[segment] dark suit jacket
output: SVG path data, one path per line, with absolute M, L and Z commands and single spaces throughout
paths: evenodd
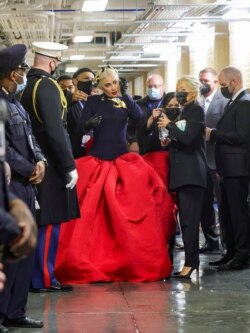
M 216 169 L 221 176 L 227 177 L 250 176 L 250 95 L 244 90 L 230 105 L 225 111 L 217 126 L 216 130 L 211 132 L 211 141 L 216 143 L 215 148 Z
M 169 189 L 173 191 L 178 188 L 187 185 L 192 185 L 206 187 L 206 179 L 207 171 L 205 151 L 205 139 L 204 112 L 200 105 L 193 102 L 185 106 L 182 111 L 180 118 L 180 120 L 186 120 L 186 127 L 184 131 L 180 130 L 174 123 L 170 123 L 167 127 L 169 130 L 169 135 L 172 140 L 169 148 L 170 156 L 170 170 Z
M 131 119 L 129 119 L 127 133 L 127 139 L 129 143 L 136 142 L 137 140 L 140 148 L 140 154 L 142 155 L 150 151 L 160 150 L 160 142 L 155 130 L 153 136 L 145 131 L 146 124 L 148 119 L 151 115 L 154 108 L 161 108 L 164 97 L 164 94 L 162 98 L 163 99 L 154 101 L 153 100 L 149 100 L 148 96 L 136 101 L 137 105 L 143 110 L 143 114 L 139 122 L 137 123 Z M 155 129 L 157 129 L 157 125 L 155 123 Z
M 228 102 L 228 99 L 227 99 L 223 96 L 219 90 L 218 90 L 213 97 L 205 114 L 205 125 L 210 128 L 216 128 L 217 124 L 221 117 L 224 111 L 225 107 Z M 207 164 L 209 168 L 209 169 L 214 170 L 216 169 L 215 158 L 215 146 L 214 142 L 209 141 L 207 142 L 206 143 L 206 152 Z

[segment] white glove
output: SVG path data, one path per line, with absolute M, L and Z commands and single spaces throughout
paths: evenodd
M 68 188 L 73 189 L 75 186 L 77 182 L 78 178 L 78 174 L 76 169 L 75 169 L 71 171 L 66 174 L 67 179 L 68 183 L 66 184 L 66 188 Z

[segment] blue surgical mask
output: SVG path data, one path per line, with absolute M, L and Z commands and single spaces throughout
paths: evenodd
M 158 100 L 162 98 L 162 93 L 160 89 L 158 88 L 148 88 L 147 90 L 147 94 L 150 99 L 153 100 Z
M 13 82 L 15 82 L 17 86 L 15 93 L 17 94 L 23 91 L 25 88 L 27 84 L 27 78 L 25 74 L 24 75 L 20 75 L 20 74 L 16 72 L 16 74 L 21 77 L 22 77 L 23 82 L 22 83 L 18 83 L 15 81 Z

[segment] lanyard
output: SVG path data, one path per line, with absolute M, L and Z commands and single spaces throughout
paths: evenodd
M 153 107 L 153 106 L 150 100 L 148 98 L 147 100 L 147 105 L 150 111 L 151 111 L 155 108 L 159 108 L 159 107 L 161 104 L 162 103 L 162 99 L 159 101 L 156 107 Z

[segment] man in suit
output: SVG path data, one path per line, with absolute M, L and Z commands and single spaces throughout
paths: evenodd
M 147 90 L 147 95 L 143 98 L 135 102 L 139 105 L 143 112 L 143 116 L 141 120 L 139 125 L 136 125 L 133 120 L 129 120 L 127 132 L 127 138 L 130 145 L 130 151 L 136 152 L 141 154 L 141 155 L 147 152 L 147 148 L 149 143 L 149 136 L 141 135 L 140 131 L 142 125 L 152 114 L 153 109 L 160 108 L 163 106 L 163 100 L 165 93 L 164 81 L 161 75 L 157 74 L 153 74 L 148 77 L 146 82 Z
M 35 53 L 34 64 L 28 73 L 28 84 L 22 95 L 21 102 L 30 115 L 34 136 L 41 147 L 48 161 L 48 165 L 46 169 L 46 174 L 43 183 L 37 186 L 37 198 L 39 205 L 37 212 L 37 220 L 39 228 L 38 233 L 38 244 L 35 255 L 35 263 L 32 278 L 32 292 L 65 292 L 73 290 L 72 286 L 60 284 L 54 273 L 54 266 L 58 243 L 61 223 L 79 217 L 79 210 L 77 196 L 75 187 L 78 176 L 66 128 L 66 115 L 67 103 L 63 91 L 52 76 L 60 60 L 62 50 L 68 47 L 58 43 L 46 42 L 34 42 L 33 45 Z
M 221 179 L 221 210 L 223 226 L 225 231 L 225 241 L 227 253 L 219 260 L 209 264 L 218 266 L 219 270 L 243 269 L 248 267 L 248 257 L 250 244 L 249 239 L 249 229 L 250 225 L 247 200 L 250 174 L 250 97 L 243 85 L 242 74 L 240 70 L 231 66 L 223 68 L 219 75 L 219 81 L 223 96 L 230 99 L 222 117 L 218 123 L 216 129 L 206 128 L 206 139 L 216 143 L 215 148 L 216 167 Z
M 15 93 L 18 89 L 25 82 L 27 66 L 24 61 L 25 56 L 28 48 L 23 44 L 16 44 L 16 45 L 0 50 L 0 97 L 5 101 L 8 115 L 5 128 L 6 130 L 6 159 L 10 166 L 12 174 L 11 181 L 9 186 L 11 191 L 18 197 L 24 201 L 30 209 L 33 215 L 35 215 L 35 194 L 34 185 L 38 185 L 42 182 L 45 171 L 45 158 L 41 150 L 32 133 L 30 118 L 25 110 L 17 99 Z M 7 279 L 6 285 L 4 290 L 0 297 L 0 322 L 5 326 L 16 327 L 39 328 L 43 327 L 43 322 L 38 320 L 31 319 L 26 316 L 26 306 L 30 284 L 34 258 L 33 254 L 28 256 L 23 260 L 17 263 L 6 263 L 4 268 Z
M 205 193 L 201 216 L 201 226 L 206 241 L 200 249 L 200 253 L 212 253 L 219 250 L 219 237 L 216 231 L 216 219 L 214 205 L 214 193 L 216 194 L 217 204 L 220 199 L 219 184 L 219 180 L 216 172 L 214 148 L 215 144 L 209 141 L 206 144 L 207 172 L 207 185 Z M 199 80 L 202 85 L 200 89 L 201 96 L 200 103 L 204 110 L 205 114 L 205 123 L 207 127 L 215 128 L 224 111 L 224 109 L 228 101 L 217 88 L 218 79 L 216 71 L 212 68 L 208 67 L 201 70 L 199 74 Z
M 71 103 L 68 104 L 67 121 L 67 130 L 69 134 L 73 155 L 75 159 L 85 156 L 86 153 L 85 148 L 87 143 L 90 139 L 90 136 L 84 135 L 79 128 L 79 124 L 81 117 L 83 111 L 88 97 L 91 93 L 93 88 L 93 82 L 95 75 L 93 71 L 89 68 L 79 68 L 73 75 L 72 81 L 74 86 L 74 92 L 71 99 Z

